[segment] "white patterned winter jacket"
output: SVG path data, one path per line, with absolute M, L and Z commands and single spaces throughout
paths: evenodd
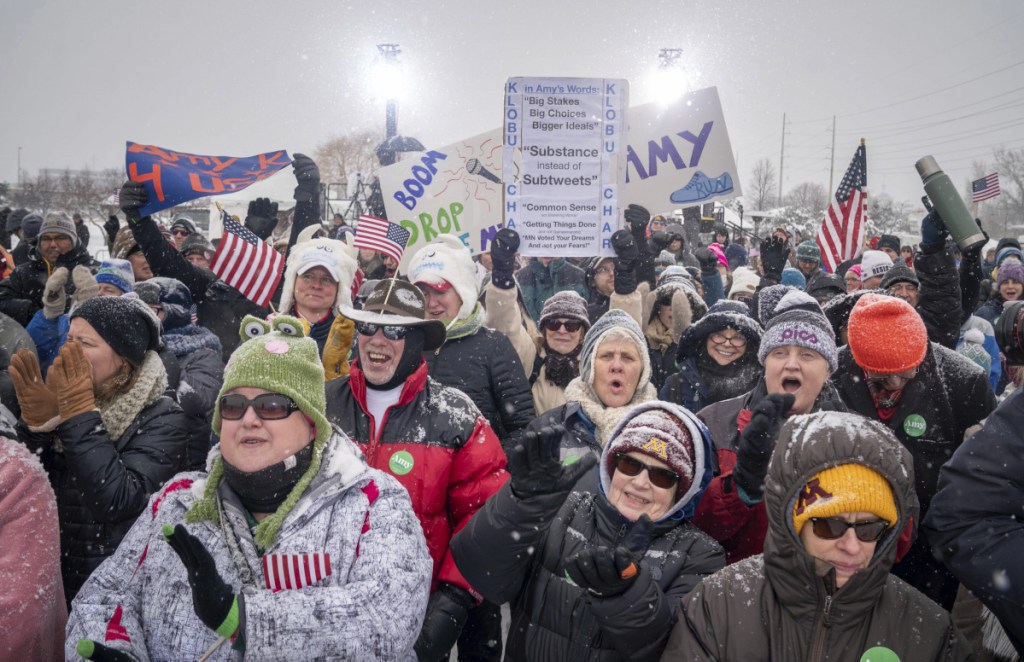
M 338 429 L 326 445 L 321 469 L 282 526 L 272 547 L 260 556 L 236 496 L 222 484 L 217 496 L 221 524 L 205 521 L 185 525 L 210 550 L 220 574 L 240 595 L 245 652 L 233 650 L 230 640 L 217 648 L 209 660 L 384 660 L 415 659 L 412 648 L 419 633 L 428 598 L 433 564 L 406 491 L 392 476 L 366 466 L 357 448 Z M 219 638 L 196 617 L 184 566 L 161 533 L 163 524 L 183 524 L 186 511 L 204 491 L 206 473 L 179 473 L 155 496 L 114 554 L 92 574 L 73 603 L 66 631 L 66 659 L 76 660 L 75 644 L 85 637 L 126 652 L 141 661 L 198 660 Z

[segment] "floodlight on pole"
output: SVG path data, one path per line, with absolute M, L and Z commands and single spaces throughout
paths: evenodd
M 397 133 L 397 98 L 402 88 L 402 80 L 398 57 L 401 52 L 399 44 L 393 43 L 377 44 L 380 58 L 373 72 L 374 84 L 378 95 L 386 98 L 386 138 L 394 137 Z

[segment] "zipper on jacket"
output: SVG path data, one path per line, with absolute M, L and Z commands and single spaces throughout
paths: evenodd
M 831 625 L 830 620 L 830 612 L 833 600 L 832 594 L 826 594 L 822 613 L 816 621 L 815 628 L 815 634 L 811 651 L 808 660 L 815 661 L 822 659 L 824 648 L 826 634 Z

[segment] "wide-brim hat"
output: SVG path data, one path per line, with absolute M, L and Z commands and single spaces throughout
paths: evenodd
M 342 314 L 353 321 L 388 326 L 407 326 L 420 327 L 424 333 L 424 351 L 435 350 L 444 343 L 446 336 L 446 328 L 442 321 L 435 319 L 425 319 L 425 302 L 422 294 L 417 287 L 405 281 L 394 279 L 384 279 L 379 281 L 366 299 L 361 310 L 346 306 L 341 307 Z

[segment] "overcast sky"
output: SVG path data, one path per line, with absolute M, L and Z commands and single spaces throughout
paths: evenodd
M 384 130 L 384 102 L 370 93 L 368 72 L 381 42 L 399 42 L 409 89 L 399 111 L 399 132 L 437 147 L 500 126 L 503 83 L 509 76 L 587 76 L 629 79 L 633 105 L 659 98 L 650 80 L 661 48 L 684 48 L 683 62 L 693 87 L 717 86 L 744 188 L 754 162 L 766 156 L 778 166 L 784 112 L 787 118 L 784 189 L 809 181 L 829 185 L 832 115 L 837 115 L 835 182 L 839 181 L 861 136 L 867 140 L 869 190 L 913 202 L 923 193 L 913 165 L 923 155 L 932 153 L 960 187 L 970 175 L 973 161 L 991 161 L 993 146 L 1024 149 L 1024 4 L 1018 0 L 944 2 L 909 0 L 852 3 L 758 0 L 724 2 L 624 1 L 565 2 L 557 0 L 396 2 L 187 0 L 170 2 L 2 0 L 0 20 L 0 180 L 16 181 L 19 146 L 22 168 L 34 175 L 38 168 L 123 167 L 126 139 L 196 153 L 244 156 L 279 148 L 308 153 L 328 137 L 366 128 Z

